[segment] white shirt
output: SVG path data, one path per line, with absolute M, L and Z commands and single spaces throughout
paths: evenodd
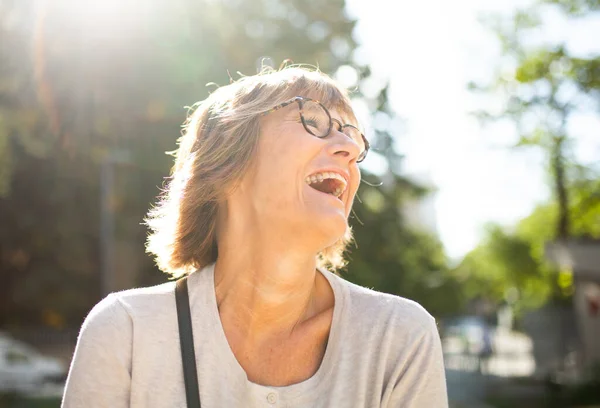
M 188 281 L 195 351 L 202 407 L 263 407 L 267 408 L 368 407 L 447 408 L 448 404 L 441 346 L 435 319 L 417 303 L 397 296 L 381 293 L 355 285 L 327 271 L 320 271 L 330 282 L 335 298 L 332 324 L 326 350 L 320 367 L 312 377 L 299 383 L 282 387 L 263 386 L 250 382 L 228 345 L 219 316 L 214 289 L 214 264 L 191 274 Z M 75 351 L 65 389 L 62 407 L 158 408 L 186 406 L 173 282 L 152 287 L 134 289 L 111 294 L 96 305 L 84 321 Z

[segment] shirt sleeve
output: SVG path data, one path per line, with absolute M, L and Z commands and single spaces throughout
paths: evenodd
M 129 407 L 131 378 L 132 322 L 130 315 L 115 294 L 111 294 L 96 305 L 85 319 L 80 332 L 66 383 L 62 404 L 62 408 L 87 407 L 92 408 L 101 407 L 114 408 Z
M 432 317 L 429 317 L 428 322 L 425 326 L 423 334 L 416 343 L 411 358 L 404 366 L 392 391 L 387 408 L 448 408 L 448 400 L 441 342 L 435 321 Z

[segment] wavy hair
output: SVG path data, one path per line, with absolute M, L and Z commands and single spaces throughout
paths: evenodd
M 178 149 L 173 153 L 175 160 L 170 177 L 156 203 L 149 211 L 145 221 L 150 230 L 145 250 L 154 256 L 158 267 L 173 278 L 178 278 L 212 263 L 217 259 L 216 227 L 219 204 L 227 200 L 227 192 L 233 189 L 250 166 L 257 151 L 259 135 L 259 117 L 264 112 L 292 97 L 309 95 L 320 100 L 326 107 L 337 110 L 356 122 L 347 92 L 328 76 L 319 71 L 293 65 L 279 70 L 267 69 L 256 75 L 243 77 L 228 85 L 217 88 L 207 99 L 196 104 L 184 124 L 182 134 L 178 141 Z M 353 240 L 352 231 L 349 226 L 344 235 L 336 243 L 317 254 L 317 265 L 335 272 L 346 265 L 344 254 L 348 244 Z

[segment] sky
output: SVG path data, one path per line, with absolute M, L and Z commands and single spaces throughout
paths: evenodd
M 530 214 L 536 204 L 548 201 L 550 196 L 544 158 L 540 152 L 508 149 L 507 145 L 516 140 L 516 133 L 509 122 L 483 128 L 470 113 L 484 102 L 466 88 L 470 81 L 484 81 L 491 76 L 500 55 L 499 47 L 492 33 L 480 24 L 477 16 L 490 12 L 509 13 L 517 7 L 528 3 L 524 0 L 460 0 L 454 3 L 441 0 L 414 1 L 396 0 L 346 0 L 348 15 L 357 20 L 354 37 L 361 46 L 354 55 L 356 60 L 368 62 L 375 76 L 390 80 L 390 103 L 395 112 L 406 121 L 406 129 L 396 140 L 399 149 L 405 156 L 404 173 L 430 177 L 437 190 L 434 207 L 438 233 L 450 258 L 457 261 L 480 242 L 486 222 L 495 222 L 509 226 Z M 600 38 L 600 20 L 588 21 L 573 28 L 555 15 L 548 15 L 548 31 L 541 36 L 555 40 L 566 40 L 569 47 L 582 54 L 598 52 L 598 44 L 594 44 L 593 37 Z M 583 140 L 575 151 L 583 162 L 600 158 L 600 140 L 597 136 L 600 122 L 596 114 L 575 117 L 569 128 Z M 373 154 L 364 161 L 365 169 L 380 169 L 380 163 Z M 487 100 L 487 106 L 493 107 L 495 100 Z

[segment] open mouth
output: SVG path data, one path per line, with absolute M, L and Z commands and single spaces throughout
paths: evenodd
M 307 177 L 305 181 L 311 187 L 320 192 L 332 195 L 338 198 L 343 194 L 347 187 L 347 183 L 343 176 L 334 172 L 319 172 Z

